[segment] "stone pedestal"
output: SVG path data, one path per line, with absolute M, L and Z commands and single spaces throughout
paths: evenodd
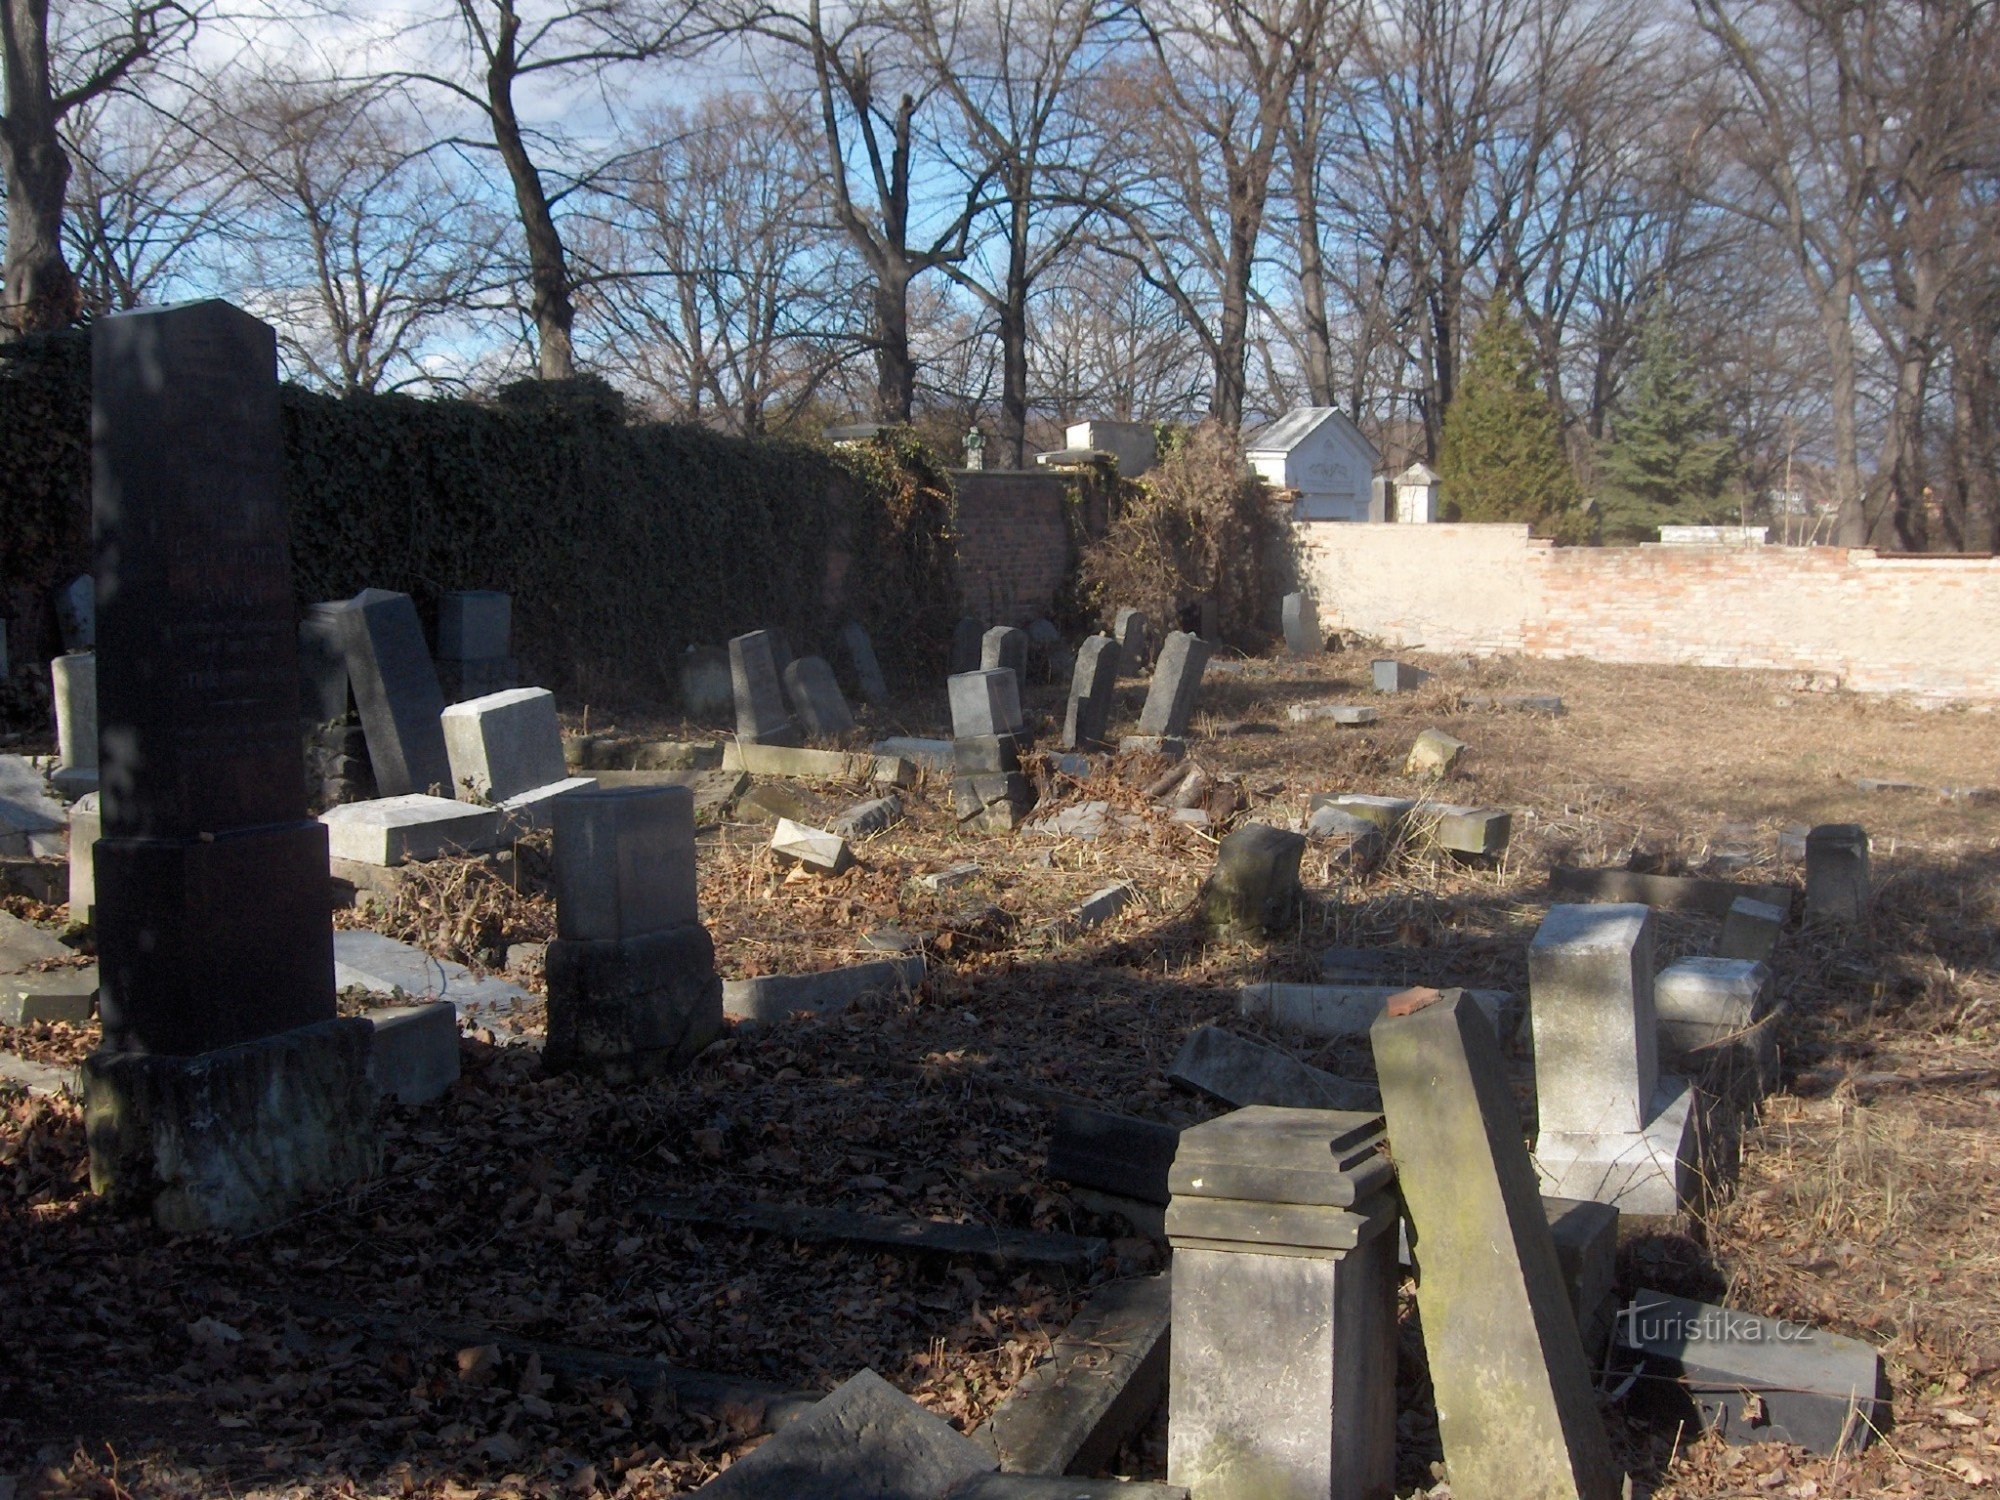
M 1388 1500 L 1395 1475 L 1396 1208 L 1379 1115 L 1256 1107 L 1183 1131 L 1169 1180 L 1168 1237 L 1174 1248 L 1168 1478 L 1200 1500 Z
M 1541 1128 L 1536 1137 L 1533 1157 L 1543 1194 L 1608 1203 L 1628 1215 L 1666 1217 L 1694 1201 L 1701 1184 L 1701 1142 L 1697 1092 L 1690 1082 L 1662 1075 L 1648 1117 L 1638 1129 L 1571 1132 Z
M 1205 926 L 1222 935 L 1252 935 L 1287 929 L 1297 920 L 1300 898 L 1299 864 L 1307 842 L 1304 835 L 1252 822 L 1226 836 L 1219 846 L 1216 865 L 1202 891 L 1202 915 Z

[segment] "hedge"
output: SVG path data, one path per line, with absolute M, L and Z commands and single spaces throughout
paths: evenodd
M 831 646 L 841 623 L 859 619 L 891 674 L 939 675 L 957 610 L 950 482 L 941 466 L 911 439 L 831 450 L 800 442 L 747 441 L 688 426 L 629 422 L 609 389 L 584 382 L 557 397 L 531 388 L 499 403 L 379 396 L 336 398 L 285 386 L 286 470 L 296 587 L 301 604 L 380 586 L 412 593 L 428 617 L 443 591 L 500 588 L 514 595 L 515 648 L 532 680 L 575 692 L 656 693 L 672 687 L 683 648 L 767 625 L 784 629 L 797 652 Z M 0 583 L 14 601 L 40 599 L 88 565 L 89 413 L 88 334 L 72 333 L 0 349 Z

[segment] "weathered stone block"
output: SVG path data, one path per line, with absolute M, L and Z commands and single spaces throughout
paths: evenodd
M 559 937 L 580 941 L 605 941 L 639 937 L 680 928 L 698 921 L 693 791 L 681 786 L 655 786 L 595 790 L 565 798 L 556 810 L 554 839 L 555 885 Z
M 696 921 L 629 939 L 582 940 L 559 938 L 549 944 L 545 958 L 549 1024 L 544 1056 L 550 1069 L 588 1074 L 619 1082 L 658 1075 L 684 1066 L 722 1034 L 722 986 L 714 968 L 714 947 L 708 931 Z
M 506 815 L 500 810 L 427 794 L 408 794 L 331 807 L 319 820 L 326 830 L 331 857 L 366 864 L 392 866 L 413 860 L 429 860 L 451 855 L 485 852 L 502 846 L 508 839 Z
M 1452 852 L 1478 856 L 1498 854 L 1506 848 L 1511 839 L 1511 814 L 1503 810 L 1450 806 L 1432 808 L 1436 821 L 1430 832 L 1431 839 L 1437 846 Z
M 93 965 L 0 974 L 0 1026 L 22 1026 L 42 1022 L 59 1022 L 76 1025 L 87 1024 L 94 1013 L 98 987 L 97 968 Z
M 1440 780 L 1451 774 L 1468 747 L 1465 743 L 1434 728 L 1427 728 L 1418 735 L 1406 759 L 1403 774 Z
M 1018 679 L 1010 669 L 993 669 L 954 674 L 948 682 L 954 739 L 965 739 L 984 736 L 1022 735 L 1024 724 L 1019 698 Z
M 440 714 L 452 779 L 452 793 L 478 800 L 500 802 L 564 780 L 567 775 L 561 731 L 553 694 L 542 688 L 526 688 L 496 693 L 448 706 Z
M 854 729 L 854 719 L 835 679 L 831 666 L 820 656 L 795 658 L 784 670 L 783 683 L 797 723 L 802 725 L 807 736 L 819 739 L 836 739 Z
M 1724 920 L 1717 947 L 1717 955 L 1723 958 L 1763 962 L 1769 959 L 1781 934 L 1786 915 L 1784 909 L 1749 897 L 1740 897 L 1733 901 Z
M 799 744 L 799 730 L 786 712 L 780 684 L 775 632 L 762 630 L 731 638 L 729 650 L 738 741 L 745 744 L 790 746 Z
M 979 773 L 954 777 L 953 783 L 954 809 L 959 823 L 994 832 L 1010 832 L 1020 827 L 1035 806 L 1036 794 L 1032 784 L 1021 773 Z
M 1102 747 L 1106 741 L 1120 667 L 1120 647 L 1112 638 L 1099 635 L 1086 640 L 1079 650 L 1073 672 L 1061 743 L 1061 748 L 1088 752 Z
M 852 676 L 862 697 L 867 703 L 879 707 L 888 700 L 888 687 L 868 633 L 859 623 L 850 621 L 842 627 L 838 639 Z
M 979 671 L 983 650 L 984 626 L 978 619 L 968 616 L 960 619 L 954 628 L 949 659 L 950 676 Z
M 823 875 L 834 876 L 845 872 L 853 863 L 853 856 L 846 839 L 837 834 L 809 827 L 788 818 L 779 818 L 770 847 L 773 855 L 780 865 L 798 864 Z
M 86 924 L 92 923 L 95 900 L 95 847 L 101 835 L 102 824 L 97 793 L 81 796 L 71 807 L 68 859 L 68 898 L 71 921 Z
M 81 1071 L 93 1190 L 123 1211 L 149 1211 L 162 1228 L 179 1233 L 243 1232 L 271 1226 L 290 1214 L 310 1195 L 348 1186 L 372 1176 L 380 1162 L 373 1120 L 375 1093 L 368 1071 L 373 1027 L 361 1019 L 332 1019 L 191 1057 L 99 1052 L 87 1059 Z
M 1030 641 L 1026 631 L 1010 626 L 996 626 L 983 633 L 980 666 L 982 670 L 1009 670 L 1015 674 L 1017 684 L 1025 682 L 1027 677 L 1028 652 Z
M 1701 1147 L 1696 1090 L 1683 1079 L 1662 1075 L 1643 1125 L 1635 1129 L 1560 1130 L 1542 1126 L 1536 1135 L 1533 1158 L 1544 1194 L 1607 1203 L 1630 1215 L 1664 1217 L 1676 1214 L 1693 1201 L 1700 1185 Z
M 1309 593 L 1295 592 L 1284 596 L 1281 607 L 1283 633 L 1288 654 L 1295 657 L 1311 657 L 1319 655 L 1324 649 L 1324 637 L 1320 628 L 1315 600 Z
M 1119 647 L 1117 669 L 1127 675 L 1138 675 L 1144 672 L 1152 659 L 1150 623 L 1144 613 L 1135 608 L 1128 607 L 1117 610 L 1112 634 Z
M 68 802 L 97 790 L 99 749 L 98 726 L 97 665 L 95 652 L 84 651 L 58 656 L 50 662 L 54 708 L 57 721 L 59 766 L 50 778 L 59 796 Z
M 725 1013 L 736 1018 L 767 1022 L 783 1020 L 796 1013 L 824 1015 L 840 1012 L 865 995 L 914 989 L 923 982 L 927 963 L 920 953 L 899 958 L 879 960 L 806 975 L 777 975 L 726 981 L 721 998 Z
M 1299 868 L 1307 839 L 1301 834 L 1252 822 L 1224 837 L 1218 849 L 1217 862 L 1202 891 L 1203 923 L 1217 933 L 1239 935 L 1285 930 L 1297 920 L 1301 890 Z
M 374 1029 L 369 1067 L 371 1080 L 380 1095 L 414 1108 L 442 1096 L 460 1077 L 459 1029 L 457 1009 L 450 1002 L 429 1005 L 380 1007 L 364 1014 Z
M 438 656 L 460 660 L 487 660 L 512 656 L 511 626 L 511 595 L 497 590 L 462 590 L 443 593 L 438 602 Z
M 1859 824 L 1818 825 L 1807 835 L 1805 851 L 1806 873 L 1805 907 L 1808 916 L 1841 922 L 1857 922 L 1865 918 L 1870 901 L 1869 848 L 1867 833 Z
M 1393 693 L 1411 691 L 1430 679 L 1432 674 L 1419 668 L 1390 659 L 1376 659 L 1371 664 L 1373 685 L 1378 692 Z
M 726 648 L 692 643 L 683 653 L 680 665 L 680 686 L 683 709 L 691 719 L 709 720 L 728 714 L 734 707 L 734 693 L 730 654 Z
M 386 797 L 451 791 L 452 771 L 440 717 L 446 703 L 414 604 L 408 595 L 372 588 L 355 595 L 340 608 L 346 666 L 367 741 L 378 788 Z
M 1021 752 L 1031 747 L 1022 736 L 1011 734 L 968 736 L 952 741 L 954 771 L 960 776 L 1017 772 L 1021 770 Z
M 1176 631 L 1168 634 L 1154 668 L 1138 726 L 1141 736 L 1179 738 L 1187 734 L 1198 699 L 1203 675 L 1212 647 L 1194 635 Z
M 1167 1071 L 1169 1079 L 1240 1108 L 1259 1104 L 1303 1109 L 1368 1110 L 1378 1103 L 1373 1087 L 1316 1069 L 1277 1049 L 1214 1026 L 1204 1026 L 1192 1031 Z
M 1658 1081 L 1658 1031 L 1654 995 L 1653 926 L 1650 910 L 1642 905 L 1553 905 L 1528 949 L 1539 1129 L 1572 1133 L 1641 1130 L 1648 1120 Z M 1557 1193 L 1561 1196 L 1591 1197 L 1595 1194 Z
M 1164 1207 L 1170 1198 L 1168 1178 L 1182 1132 L 1176 1126 L 1078 1105 L 1062 1105 L 1056 1111 L 1051 1127 L 1047 1157 L 1047 1173 L 1057 1180 Z

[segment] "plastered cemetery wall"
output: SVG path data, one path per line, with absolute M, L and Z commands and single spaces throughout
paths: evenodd
M 1625 662 L 1834 672 L 1853 690 L 2000 699 L 2000 558 L 1880 555 L 1869 549 L 1764 547 L 1558 547 L 1531 538 L 1523 525 L 1298 523 L 1302 573 L 1318 596 L 1321 621 L 1402 646 Z

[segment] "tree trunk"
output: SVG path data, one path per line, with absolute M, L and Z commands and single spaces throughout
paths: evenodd
M 1844 278 L 1820 295 L 1820 318 L 1828 349 L 1834 446 L 1834 497 L 1837 507 L 1835 537 L 1840 546 L 1866 547 L 1869 528 L 1860 484 L 1857 417 L 1858 377 L 1851 322 L 1852 293 Z
M 1293 198 L 1298 218 L 1298 242 L 1304 372 L 1309 401 L 1313 405 L 1323 407 L 1335 405 L 1335 384 L 1324 254 L 1320 234 L 1314 148 L 1320 137 L 1319 80 L 1309 72 L 1303 80 L 1301 110 L 1303 117 L 1289 133 Z M 1362 351 L 1357 351 L 1357 367 L 1362 363 Z
M 80 310 L 77 283 L 61 252 L 61 226 L 71 165 L 60 139 L 49 69 L 47 41 L 48 0 L 0 0 L 0 16 L 4 16 L 4 119 L 0 119 L 0 171 L 4 171 L 7 189 L 7 239 L 4 266 L 4 290 L 0 292 L 0 342 L 69 325 Z
M 1017 181 L 1012 187 L 1009 257 L 1003 294 L 997 309 L 1002 362 L 1002 384 L 999 435 L 1002 461 L 1015 470 L 1026 468 L 1026 426 L 1029 406 L 1028 321 L 1030 204 L 1028 183 Z
M 519 21 L 508 9 L 500 32 L 495 59 L 488 70 L 487 87 L 496 144 L 512 184 L 528 252 L 531 290 L 530 313 L 536 329 L 538 374 L 542 380 L 569 380 L 576 375 L 572 337 L 574 307 L 565 250 L 543 183 L 528 151 L 510 94 L 515 71 L 513 53 Z
M 912 271 L 907 261 L 898 254 L 885 257 L 876 275 L 873 296 L 876 328 L 877 418 L 884 423 L 907 424 L 912 416 L 916 372 L 909 341 L 908 294 Z

